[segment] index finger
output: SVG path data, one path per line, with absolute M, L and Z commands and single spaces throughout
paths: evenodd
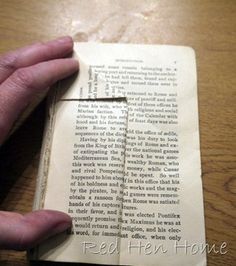
M 44 43 L 38 43 L 18 49 L 1 56 L 0 59 L 0 84 L 5 80 L 16 70 L 23 67 L 27 67 L 41 62 L 64 57 L 73 51 L 73 41 L 71 37 L 65 36 L 66 37 L 59 38 L 55 40 Z
M 57 59 L 44 62 L 42 62 L 32 66 L 24 68 L 21 68 L 16 71 L 6 80 L 0 85 L 0 145 L 7 135 L 13 124 L 21 113 L 34 98 L 36 95 L 41 94 L 46 92 L 50 86 L 59 80 L 67 77 L 77 71 L 79 66 L 77 60 L 73 59 Z

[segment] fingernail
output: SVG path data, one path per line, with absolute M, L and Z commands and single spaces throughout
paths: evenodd
M 62 222 L 58 224 L 52 229 L 52 233 L 53 235 L 56 234 L 63 232 L 70 228 L 71 228 L 72 224 L 67 222 Z
M 75 70 L 79 69 L 79 61 L 78 60 L 74 58 L 70 58 L 69 60 L 71 61 L 69 62 L 73 64 L 73 68 L 77 69 Z
M 69 36 L 63 36 L 65 37 L 61 37 L 55 40 L 60 43 L 65 43 L 72 42 L 73 41 L 71 37 Z
M 79 64 L 79 63 L 78 59 L 72 58 L 72 62 L 73 60 L 78 66 Z

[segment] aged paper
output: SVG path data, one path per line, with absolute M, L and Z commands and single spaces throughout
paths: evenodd
M 58 91 L 55 107 L 54 124 L 44 204 L 44 208 L 60 210 L 69 213 L 74 221 L 71 233 L 63 236 L 64 241 L 52 239 L 38 248 L 38 258 L 48 260 L 114 264 L 149 265 L 206 265 L 204 249 L 205 240 L 203 206 L 200 162 L 195 58 L 193 50 L 187 47 L 115 44 L 76 43 L 75 48 L 75 55 L 80 61 L 80 73 L 74 81 L 64 83 Z

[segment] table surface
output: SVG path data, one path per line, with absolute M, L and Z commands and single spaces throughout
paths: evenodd
M 155 44 L 170 44 L 191 46 L 195 49 L 197 60 L 201 150 L 206 232 L 207 244 L 220 246 L 223 241 L 227 243 L 227 254 L 223 255 L 213 253 L 208 254 L 208 265 L 235 265 L 236 253 L 235 241 L 236 237 L 235 222 L 236 164 L 236 122 L 236 80 L 235 76 L 236 62 L 236 0 L 223 0 L 202 0 L 130 1 L 104 1 L 40 0 L 24 1 L 20 0 L 8 1 L 0 0 L 0 53 L 37 41 L 45 41 L 63 35 L 70 35 L 79 41 L 124 42 Z M 0 154 L 0 167 L 2 182 L 0 186 L 0 208 L 4 210 L 16 211 L 24 213 L 31 210 L 34 193 L 44 120 L 44 101 L 26 121 L 23 125 L 7 142 L 2 148 Z M 0 251 L 0 265 L 28 265 L 26 259 L 25 252 Z

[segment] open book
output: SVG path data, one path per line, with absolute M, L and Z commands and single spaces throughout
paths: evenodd
M 35 200 L 35 209 L 43 208 L 64 211 L 73 218 L 73 227 L 70 231 L 50 239 L 33 250 L 31 256 L 34 259 L 58 261 L 124 265 L 199 265 L 206 265 L 206 257 L 204 251 L 205 239 L 198 124 L 196 68 L 194 52 L 191 48 L 174 46 L 114 44 L 75 43 L 75 57 L 79 58 L 80 70 L 77 76 L 60 84 L 52 96 L 45 134 Z

